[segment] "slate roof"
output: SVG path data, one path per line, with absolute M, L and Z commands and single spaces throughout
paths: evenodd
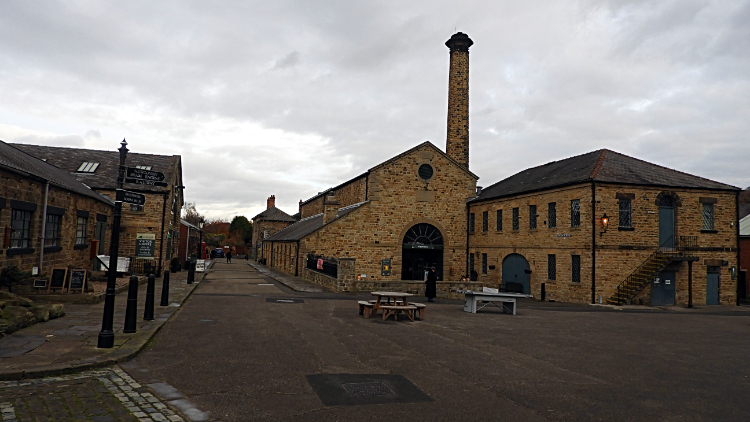
M 735 187 L 678 171 L 644 161 L 611 150 L 603 149 L 527 169 L 483 189 L 480 195 L 471 202 L 476 202 L 521 194 L 592 181 L 621 184 L 678 188 L 699 188 L 715 190 L 740 190 Z
M 21 150 L 14 147 L 14 145 L 0 141 L 0 166 L 8 170 L 26 175 L 30 175 L 50 182 L 50 184 L 69 191 L 101 201 L 114 206 L 114 202 L 109 198 L 96 192 L 87 186 L 77 180 L 67 172 L 47 162 L 45 162 Z
M 274 206 L 269 208 L 258 214 L 254 217 L 252 219 L 253 222 L 260 221 L 269 221 L 292 222 L 296 222 L 297 220 L 278 208 Z
M 265 239 L 264 241 L 297 241 L 323 227 L 323 214 L 318 214 L 313 216 L 303 219 L 275 233 L 271 236 Z M 361 206 L 369 202 L 368 200 L 364 202 L 343 207 L 338 210 L 336 218 L 342 217 L 357 209 Z
M 40 159 L 45 159 L 49 163 L 70 173 L 81 182 L 94 189 L 114 190 L 116 186 L 116 180 L 118 175 L 119 157 L 119 152 L 115 149 L 108 151 L 62 147 L 44 146 L 21 144 L 12 144 L 17 148 Z M 152 166 L 151 170 L 165 173 L 165 182 L 182 186 L 181 174 L 174 174 L 177 172 L 181 173 L 181 156 L 176 156 L 135 153 L 131 151 L 127 154 L 125 165 L 133 167 L 139 165 Z M 77 170 L 83 162 L 96 162 L 101 163 L 94 173 L 78 173 Z M 129 190 L 142 191 L 162 191 L 166 189 L 152 186 L 130 184 L 126 183 L 124 187 Z M 176 175 L 179 180 L 174 180 Z

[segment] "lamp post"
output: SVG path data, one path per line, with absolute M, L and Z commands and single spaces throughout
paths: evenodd
M 119 150 L 119 163 L 116 194 L 113 223 L 110 246 L 110 254 L 104 310 L 101 330 L 98 337 L 97 348 L 112 348 L 114 344 L 113 319 L 116 290 L 117 267 L 119 242 L 120 229 L 122 210 L 122 202 L 121 197 L 118 193 L 122 190 L 123 186 L 125 171 L 125 162 L 128 150 L 126 139 L 122 140 Z
M 205 221 L 204 217 L 201 217 L 199 221 L 200 236 L 199 245 L 200 249 L 199 256 L 203 259 L 205 259 L 205 249 L 202 243 L 202 239 L 203 229 Z

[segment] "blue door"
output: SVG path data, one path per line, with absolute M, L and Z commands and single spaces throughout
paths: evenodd
M 510 254 L 503 260 L 502 267 L 502 281 L 503 287 L 507 290 L 512 290 L 516 287 L 523 291 L 524 294 L 530 294 L 530 268 L 526 259 L 521 254 Z M 509 285 L 508 283 L 515 283 Z
M 707 280 L 706 305 L 719 305 L 719 267 L 710 266 L 708 267 Z
M 675 272 L 664 271 L 652 280 L 651 287 L 651 306 L 666 306 L 675 305 L 675 287 L 676 281 Z
M 674 221 L 674 207 L 659 206 L 659 245 L 670 248 L 674 247 L 674 236 L 675 232 Z M 670 244 L 664 244 L 668 242 Z

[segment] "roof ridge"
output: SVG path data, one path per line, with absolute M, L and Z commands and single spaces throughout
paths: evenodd
M 604 159 L 606 155 L 607 149 L 602 149 L 601 152 L 600 156 L 595 167 L 592 172 L 591 176 L 589 177 L 593 180 L 596 177 L 603 164 Z

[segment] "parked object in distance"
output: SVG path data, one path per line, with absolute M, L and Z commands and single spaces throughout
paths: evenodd
M 224 250 L 221 248 L 216 248 L 215 251 L 215 256 L 218 257 L 223 257 L 224 255 Z

